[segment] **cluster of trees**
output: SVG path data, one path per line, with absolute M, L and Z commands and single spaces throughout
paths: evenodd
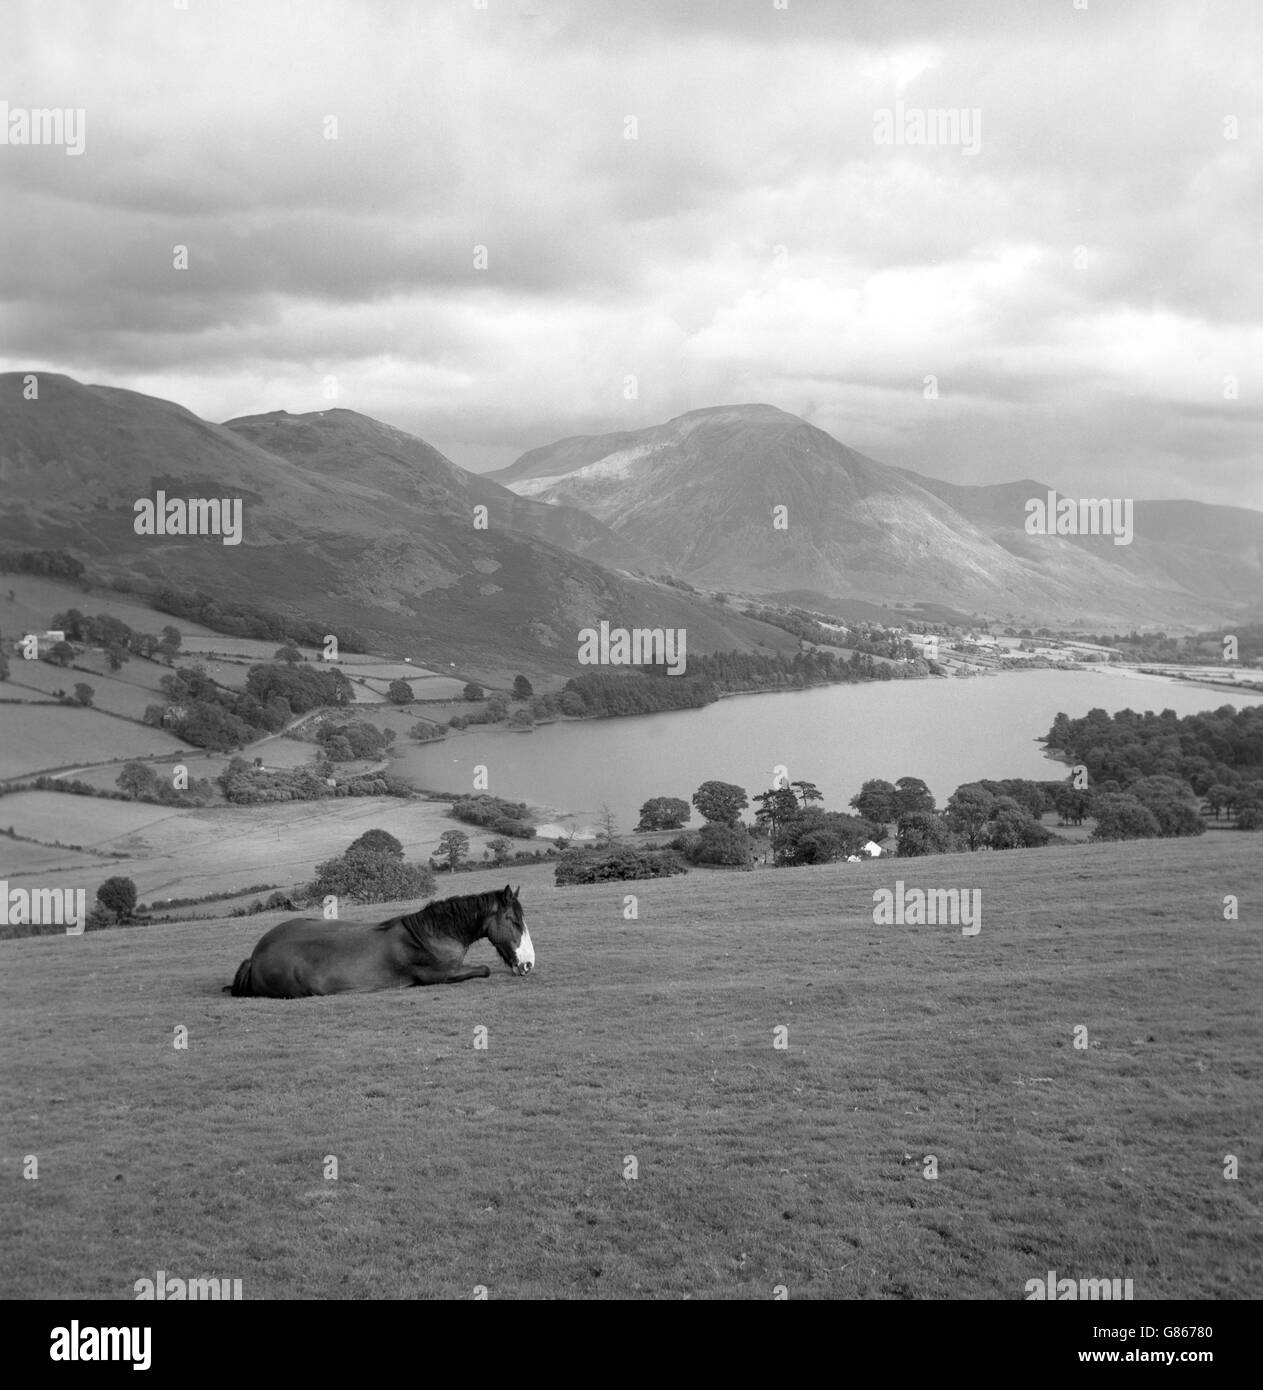
M 688 657 L 688 674 L 670 677 L 662 665 L 643 666 L 627 672 L 589 671 L 569 679 L 562 695 L 576 695 L 582 703 L 572 712 L 597 717 L 643 714 L 683 708 L 697 708 L 713 702 L 723 693 L 778 689 L 800 689 L 822 684 L 901 679 L 927 674 L 929 666 L 918 660 L 895 666 L 858 651 L 844 657 L 821 651 L 789 653 L 725 652 Z
M 1185 784 L 1194 796 L 1203 798 L 1215 818 L 1226 809 L 1242 830 L 1263 826 L 1263 706 L 1224 707 L 1180 718 L 1171 710 L 1139 714 L 1129 709 L 1111 715 L 1098 707 L 1077 720 L 1059 712 L 1046 738 L 1049 750 L 1086 770 L 1089 786 L 1096 792 L 1135 796 L 1136 785 L 1146 779 L 1165 778 Z
M 64 631 L 67 642 L 102 648 L 105 653 L 109 670 L 116 671 L 133 656 L 149 659 L 171 659 L 182 645 L 182 634 L 172 625 L 165 625 L 160 636 L 135 630 L 122 620 L 107 614 L 89 616 L 74 607 L 54 615 L 49 628 Z
M 272 771 L 256 768 L 244 758 L 234 756 L 216 780 L 225 798 L 231 803 L 244 805 L 361 796 L 392 796 L 408 799 L 414 794 L 411 788 L 399 778 L 372 773 L 342 780 L 331 786 L 333 767 L 323 759 L 314 766 Z
M 103 648 L 110 671 L 117 671 L 134 655 L 149 659 L 171 658 L 179 648 L 182 638 L 177 628 L 165 626 L 161 636 L 138 632 L 122 621 L 106 614 L 89 617 L 75 607 L 53 616 L 49 627 L 65 632 L 65 639 L 38 651 L 39 659 L 63 668 L 69 667 L 81 653 L 74 643 Z M 66 702 L 90 705 L 94 691 L 83 683 L 76 685 L 74 697 L 58 692 Z M 0 653 L 0 680 L 8 679 L 8 659 Z
M 146 724 L 169 728 L 188 743 L 216 751 L 231 751 L 267 733 L 280 732 L 295 716 L 324 705 L 348 705 L 353 697 L 350 682 L 337 669 L 279 663 L 251 666 L 244 690 L 238 691 L 220 686 L 199 666 L 165 675 L 159 685 L 168 703 L 148 705 L 143 716 Z
M 448 728 L 461 729 L 472 724 L 487 724 L 507 721 L 512 727 L 529 728 L 535 723 L 553 720 L 562 715 L 579 717 L 587 713 L 587 707 L 581 698 L 572 691 L 552 692 L 536 696 L 526 676 L 515 677 L 513 699 L 523 702 L 523 707 L 510 711 L 508 698 L 501 694 L 493 695 L 483 710 L 469 715 L 453 716 L 449 721 Z M 465 686 L 465 698 L 473 700 L 482 700 L 485 694 L 482 687 L 472 684 Z
M 995 850 L 1044 846 L 1056 838 L 1042 823 L 1042 815 L 1055 809 L 1063 823 L 1080 823 L 1089 816 L 1096 821 L 1091 838 L 1099 840 L 1200 835 L 1206 829 L 1192 787 L 1175 777 L 1136 778 L 1124 791 L 1110 780 L 1091 791 L 1076 786 L 1073 773 L 1065 782 L 1053 783 L 1014 779 L 1002 781 L 983 780 L 960 785 L 939 812 L 931 794 L 917 779 L 902 779 L 896 784 L 879 781 L 867 782 L 851 803 L 858 809 L 895 824 L 898 852 L 901 856 L 960 851 Z
M 641 671 L 618 672 L 591 670 L 569 678 L 562 693 L 577 696 L 582 706 L 572 705 L 578 712 L 595 717 L 607 717 L 650 713 L 683 708 L 699 708 L 719 698 L 712 682 L 692 673 L 697 659 L 689 657 L 690 674 L 662 679 Z
M 435 885 L 433 874 L 427 866 L 405 861 L 402 843 L 388 832 L 377 828 L 364 832 L 341 855 L 317 864 L 314 879 L 307 885 L 306 895 L 310 900 L 320 902 L 327 896 L 364 903 L 432 896 Z
M 831 862 L 858 854 L 866 842 L 881 834 L 881 828 L 865 818 L 827 810 L 816 804 L 824 799 L 814 783 L 801 779 L 785 786 L 775 786 L 752 798 L 756 808 L 752 824 L 744 824 L 739 816 L 751 804 L 743 787 L 720 781 L 708 781 L 698 788 L 691 799 L 706 823 L 698 831 L 685 833 L 670 842 L 689 863 L 740 866 L 749 865 L 759 843 L 766 840 L 774 863 L 783 866 Z
M 483 793 L 456 799 L 452 805 L 451 814 L 457 819 L 467 823 L 493 829 L 500 834 L 520 838 L 533 838 L 536 834 L 536 828 L 530 821 L 530 812 L 525 803 L 513 802 Z
M 83 563 L 64 550 L 25 550 L 21 551 L 0 551 L 0 572 L 36 574 L 80 584 L 84 583 L 85 569 Z
M 381 729 L 363 720 L 351 720 L 343 723 L 328 720 L 321 723 L 315 733 L 315 738 L 326 759 L 332 763 L 379 758 L 385 755 L 395 740 L 395 730 Z
M 246 691 L 264 705 L 283 700 L 289 709 L 291 718 L 321 707 L 350 705 L 354 699 L 354 687 L 342 671 L 331 665 L 297 665 L 287 660 L 253 666 L 247 672 Z
M 184 806 L 206 806 L 214 801 L 214 787 L 210 779 L 194 778 L 185 789 L 177 789 L 169 777 L 163 778 L 148 764 L 138 761 L 126 763 L 117 776 L 115 785 L 128 799 L 167 805 Z
M 150 604 L 159 611 L 200 623 L 224 634 L 323 648 L 327 634 L 336 637 L 340 650 L 365 653 L 368 648 L 362 636 L 353 629 L 332 627 L 242 602 L 228 600 L 202 591 L 184 591 L 169 585 L 158 588 L 150 597 Z
M 879 823 L 884 834 L 891 822 L 895 827 L 897 851 L 900 856 L 914 856 L 958 850 L 1002 849 L 1043 846 L 1054 838 L 1040 820 L 1046 808 L 1046 793 L 1041 784 L 1017 779 L 1004 782 L 974 782 L 957 787 L 941 813 L 929 788 L 921 779 L 903 777 L 893 783 L 880 779 L 867 780 L 850 804 Z
M 613 844 L 597 853 L 581 850 L 568 850 L 562 853 L 555 867 L 555 881 L 558 886 L 618 880 L 662 878 L 688 872 L 672 850 Z

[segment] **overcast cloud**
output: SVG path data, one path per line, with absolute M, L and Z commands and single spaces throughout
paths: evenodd
M 1024 0 L 977 4 L 650 0 L 314 1 L 33 0 L 3 5 L 0 96 L 12 108 L 84 108 L 85 151 L 0 145 L 0 370 L 48 369 L 174 399 L 208 418 L 345 405 L 420 434 L 466 467 L 491 468 L 562 435 L 639 427 L 703 405 L 762 400 L 796 413 L 879 459 L 964 483 L 1036 477 L 1071 492 L 1263 504 L 1263 205 L 1259 151 L 1263 7 L 1254 0 L 1191 3 Z M 875 111 L 977 111 L 978 149 L 876 144 Z M 175 245 L 188 246 L 189 270 L 171 268 Z

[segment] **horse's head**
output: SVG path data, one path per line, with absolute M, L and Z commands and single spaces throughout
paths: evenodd
M 502 892 L 494 895 L 494 906 L 486 922 L 486 933 L 499 955 L 516 975 L 526 975 L 534 969 L 535 953 L 519 899 L 520 889 L 515 893 L 507 884 Z

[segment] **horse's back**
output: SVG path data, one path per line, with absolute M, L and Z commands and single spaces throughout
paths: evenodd
M 372 926 L 298 917 L 279 922 L 260 938 L 251 957 L 251 979 L 255 992 L 281 998 L 387 988 L 411 982 L 401 976 L 389 953 L 389 942 Z

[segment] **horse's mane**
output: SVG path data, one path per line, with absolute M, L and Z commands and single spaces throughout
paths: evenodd
M 386 930 L 397 923 L 403 926 L 410 936 L 419 941 L 419 932 L 423 926 L 429 926 L 443 933 L 459 934 L 465 929 L 476 926 L 490 904 L 487 900 L 497 896 L 494 892 L 456 896 L 430 902 L 413 913 L 397 915 L 378 924 L 377 930 Z

